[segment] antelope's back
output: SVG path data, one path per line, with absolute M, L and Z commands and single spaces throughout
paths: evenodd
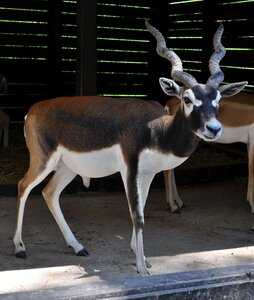
M 104 147 L 109 147 L 120 142 L 123 137 L 133 136 L 135 130 L 134 136 L 140 138 L 145 135 L 148 129 L 147 124 L 152 120 L 157 119 L 166 114 L 162 105 L 155 101 L 148 101 L 132 98 L 112 98 L 91 96 L 71 97 L 57 98 L 36 103 L 32 106 L 27 115 L 25 126 L 25 131 L 26 137 L 35 135 L 43 139 L 42 144 L 51 143 L 51 148 L 55 148 L 60 144 L 78 151 L 81 149 L 96 149 Z
M 162 105 L 155 101 L 146 101 L 141 99 L 131 98 L 114 98 L 94 96 L 77 96 L 73 97 L 64 97 L 47 100 L 38 102 L 31 107 L 28 113 L 28 117 L 34 115 L 38 118 L 42 119 L 46 117 L 51 118 L 55 117 L 57 118 L 61 118 L 66 121 L 69 121 L 70 117 L 74 118 L 81 118 L 79 117 L 87 118 L 91 117 L 96 118 L 104 118 L 121 119 L 125 121 L 134 117 L 138 117 L 139 120 L 145 119 L 150 120 L 154 118 L 157 118 L 165 114 Z

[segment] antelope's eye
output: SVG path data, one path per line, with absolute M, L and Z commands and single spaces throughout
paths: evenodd
M 192 102 L 189 97 L 185 96 L 184 98 L 183 96 L 183 99 L 186 105 L 187 104 L 191 104 Z

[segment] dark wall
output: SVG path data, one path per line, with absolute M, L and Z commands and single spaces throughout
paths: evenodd
M 206 82 L 209 75 L 208 62 L 213 51 L 212 37 L 220 21 L 224 23 L 225 30 L 222 41 L 227 50 L 226 57 L 220 62 L 225 75 L 225 83 L 236 81 L 250 81 L 245 91 L 254 92 L 254 69 L 253 20 L 254 2 L 220 1 L 201 0 L 192 2 L 179 0 L 171 1 L 139 0 L 115 0 L 97 1 L 96 5 L 88 6 L 87 1 L 51 0 L 1 0 L 0 21 L 0 73 L 6 76 L 8 83 L 7 95 L 0 95 L 0 106 L 10 115 L 12 123 L 22 122 L 27 109 L 35 102 L 39 100 L 62 95 L 91 94 L 127 97 L 140 97 L 146 99 L 155 99 L 164 104 L 167 99 L 159 87 L 158 78 L 162 76 L 170 77 L 171 64 L 158 56 L 155 50 L 155 40 L 147 31 L 144 24 L 146 18 L 164 34 L 168 47 L 172 48 L 182 59 L 184 69 L 196 77 L 199 82 Z

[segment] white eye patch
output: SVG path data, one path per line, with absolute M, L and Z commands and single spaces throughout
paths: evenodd
M 183 95 L 183 100 L 184 102 L 187 106 L 192 104 L 193 105 L 198 107 L 202 105 L 202 101 L 199 100 L 195 98 L 194 94 L 192 90 L 190 90 L 186 91 Z
M 203 102 L 197 99 L 194 99 L 193 102 L 194 105 L 198 107 L 202 105 Z
M 217 108 L 221 99 L 220 93 L 217 93 L 216 99 L 212 101 L 212 105 Z

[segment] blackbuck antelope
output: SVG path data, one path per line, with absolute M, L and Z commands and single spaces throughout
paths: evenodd
M 165 93 L 169 95 L 177 95 L 182 101 L 181 107 L 173 117 L 166 113 L 163 106 L 156 102 L 151 102 L 138 99 L 119 99 L 93 96 L 59 98 L 37 103 L 30 108 L 26 118 L 24 128 L 27 146 L 30 154 L 30 164 L 27 173 L 18 183 L 18 193 L 17 204 L 18 208 L 16 232 L 14 238 L 15 252 L 17 257 L 26 258 L 25 246 L 22 237 L 22 226 L 25 205 L 29 192 L 45 178 L 50 172 L 55 171 L 54 175 L 43 190 L 43 195 L 49 208 L 55 219 L 68 245 L 72 247 L 77 255 L 84 256 L 88 254 L 84 246 L 77 241 L 66 222 L 59 205 L 59 195 L 66 186 L 78 174 L 84 179 L 84 183 L 88 183 L 90 178 L 103 177 L 120 171 L 126 193 L 133 227 L 131 246 L 136 256 L 136 263 L 137 271 L 142 275 L 149 274 L 147 268 L 151 266 L 144 257 L 143 243 L 144 209 L 150 186 L 155 174 L 163 170 L 174 168 L 184 162 L 193 152 L 201 139 L 209 141 L 214 140 L 220 136 L 222 130 L 221 125 L 217 118 L 217 110 L 221 96 L 229 96 L 238 92 L 247 84 L 244 82 L 219 86 L 224 76 L 218 64 L 226 52 L 221 43 L 223 28 L 221 24 L 214 36 L 214 44 L 215 50 L 209 64 L 211 75 L 206 84 L 199 84 L 190 74 L 183 72 L 181 60 L 174 52 L 166 47 L 165 41 L 160 32 L 146 21 L 146 27 L 157 41 L 157 51 L 159 55 L 170 61 L 172 66 L 171 75 L 173 79 L 160 78 L 160 84 Z M 175 81 L 181 82 L 184 86 L 179 86 Z
M 247 200 L 249 203 L 251 208 L 251 212 L 254 213 L 254 94 L 240 93 L 229 99 L 224 99 L 220 105 L 218 113 L 218 120 L 222 123 L 223 129 L 221 136 L 213 142 L 225 144 L 240 142 L 247 144 L 248 158 L 248 179 Z M 177 212 L 183 206 L 183 202 L 179 196 L 176 186 L 173 168 L 172 170 L 164 171 L 164 176 L 166 195 L 166 201 L 168 202 L 172 212 Z M 180 99 L 174 97 L 166 103 L 165 108 L 170 115 L 174 115 L 180 106 Z

